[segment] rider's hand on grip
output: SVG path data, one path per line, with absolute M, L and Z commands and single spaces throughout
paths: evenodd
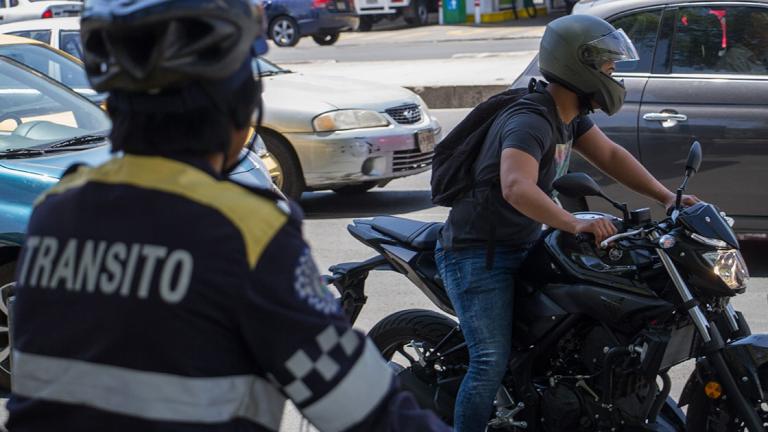
M 608 218 L 599 218 L 598 219 L 578 220 L 575 225 L 575 234 L 582 236 L 586 234 L 590 234 L 594 237 L 595 243 L 599 246 L 601 242 L 607 238 L 612 236 L 617 233 L 617 228 Z

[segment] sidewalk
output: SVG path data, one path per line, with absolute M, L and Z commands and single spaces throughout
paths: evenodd
M 371 44 L 380 42 L 389 43 L 432 42 L 495 40 L 530 38 L 539 38 L 543 35 L 544 29 L 548 22 L 561 15 L 547 15 L 535 18 L 523 18 L 499 23 L 474 25 L 475 24 L 433 25 L 422 27 L 409 27 L 404 25 L 390 26 L 366 32 L 344 32 L 336 46 Z
M 316 75 L 336 76 L 351 79 L 360 79 L 409 88 L 421 96 L 431 108 L 462 108 L 474 106 L 490 96 L 506 89 L 523 71 L 535 55 L 536 51 L 521 51 L 523 52 L 455 56 L 449 59 L 365 62 L 330 62 L 300 63 L 287 65 L 291 70 Z

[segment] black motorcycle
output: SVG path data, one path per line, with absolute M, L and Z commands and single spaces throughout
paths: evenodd
M 593 239 L 552 229 L 546 230 L 523 264 L 516 287 L 514 343 L 508 370 L 494 403 L 496 412 L 489 420 L 488 429 L 524 431 L 764 431 L 768 425 L 768 335 L 752 335 L 744 316 L 729 303 L 731 297 L 744 292 L 749 275 L 728 217 L 711 204 L 701 203 L 682 209 L 679 201 L 690 177 L 698 170 L 701 160 L 701 147 L 695 142 L 689 154 L 685 179 L 678 192 L 678 205 L 668 218 L 654 223 L 648 209 L 628 211 L 626 205 L 609 200 L 591 178 L 581 173 L 563 176 L 553 185 L 560 194 L 573 197 L 602 196 L 622 211 L 622 219 L 595 212 L 576 213 L 579 218 L 612 217 L 620 232 L 597 247 Z M 459 325 L 450 317 L 427 310 L 405 310 L 392 314 L 376 324 L 369 334 L 400 377 L 401 383 L 414 393 L 422 406 L 432 408 L 450 423 L 458 387 L 468 367 L 468 354 Z M 326 281 L 338 288 L 345 311 L 354 322 L 366 302 L 365 281 L 371 270 L 390 270 L 403 274 L 447 314 L 454 314 L 436 268 L 433 251 L 441 225 L 392 217 L 357 220 L 347 230 L 379 254 L 366 261 L 334 265 Z M 669 397 L 671 388 L 670 369 L 691 358 L 697 363 L 678 402 Z M 687 415 L 679 408 L 687 405 Z

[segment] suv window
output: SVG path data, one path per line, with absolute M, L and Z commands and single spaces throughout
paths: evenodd
M 672 44 L 672 73 L 743 74 L 755 74 L 764 75 L 768 73 L 768 9 L 756 7 L 707 6 L 682 8 L 677 13 Z
M 0 8 L 6 8 L 7 6 L 7 4 L 5 0 L 0 0 Z
M 25 31 L 9 32 L 9 34 L 16 36 L 23 37 L 36 40 L 43 43 L 50 44 L 51 40 L 51 31 L 47 30 L 34 30 L 30 31 Z
M 656 45 L 658 31 L 661 15 L 661 10 L 656 10 L 652 11 L 646 11 L 624 16 L 611 21 L 614 27 L 623 29 L 635 46 L 640 59 L 636 62 L 622 62 L 616 63 L 616 72 L 650 72 L 654 50 Z
M 59 45 L 60 49 L 77 58 L 82 59 L 82 51 L 81 40 L 79 31 L 67 30 L 61 30 L 59 38 Z
M 15 7 L 19 5 L 18 0 L 9 0 L 9 7 Z

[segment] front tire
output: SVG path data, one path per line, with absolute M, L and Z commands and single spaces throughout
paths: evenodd
M 260 134 L 268 151 L 271 155 L 277 165 L 275 169 L 277 175 L 272 177 L 281 179 L 277 186 L 285 195 L 294 200 L 298 200 L 305 189 L 304 178 L 300 163 L 297 158 L 291 145 L 283 137 L 271 132 L 261 132 Z
M 281 16 L 274 19 L 270 25 L 269 30 L 269 35 L 276 45 L 283 47 L 293 47 L 299 42 L 300 36 L 300 32 L 298 24 L 292 17 L 286 16 Z
M 372 17 L 368 16 L 361 16 L 357 30 L 360 32 L 366 32 L 371 31 L 374 24 L 374 20 Z
M 409 14 L 404 17 L 404 19 L 409 25 L 418 26 L 423 26 L 428 24 L 429 20 L 429 9 L 426 0 L 414 0 L 414 2 L 411 6 L 412 9 Z
M 336 43 L 339 39 L 341 33 L 335 32 L 328 32 L 324 33 L 317 34 L 312 36 L 313 40 L 320 46 L 330 46 Z
M 10 360 L 11 354 L 8 313 L 7 303 L 8 299 L 3 295 L 0 299 L 0 390 L 5 391 L 10 391 L 11 385 L 11 367 Z M 0 265 L 0 286 L 2 286 L 2 294 L 10 292 L 8 289 L 10 285 L 15 283 L 16 261 Z
M 343 186 L 332 189 L 335 193 L 342 195 L 352 195 L 361 194 L 366 192 L 374 188 L 379 183 L 376 181 L 369 181 L 363 183 Z

